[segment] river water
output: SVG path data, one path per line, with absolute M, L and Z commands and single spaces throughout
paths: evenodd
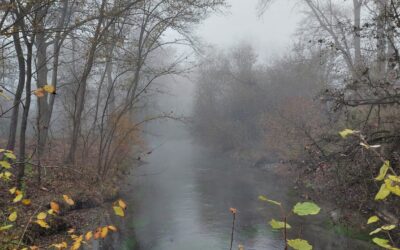
M 149 149 L 153 149 L 151 154 L 144 156 L 142 165 L 134 170 L 127 178 L 128 184 L 123 196 L 129 205 L 126 218 L 119 224 L 120 232 L 114 239 L 114 249 L 167 250 L 229 250 L 232 218 L 229 208 L 233 207 L 238 210 L 234 239 L 234 250 L 241 244 L 247 249 L 284 249 L 282 234 L 271 230 L 267 222 L 273 218 L 279 219 L 279 212 L 276 207 L 260 202 L 257 197 L 262 194 L 279 201 L 289 208 L 302 199 L 294 194 L 291 181 L 276 175 L 273 172 L 255 168 L 248 164 L 236 161 L 225 155 L 216 153 L 205 145 L 200 145 L 191 134 L 187 126 L 179 122 L 163 120 L 145 126 L 146 135 L 145 139 Z M 289 236 L 293 238 L 301 237 L 306 239 L 317 249 L 343 249 L 356 250 L 372 249 L 368 243 L 338 234 L 333 230 L 326 211 L 322 210 L 321 215 L 304 218 L 288 218 L 292 227 Z M 179 109 L 184 102 L 175 95 L 163 107 Z M 185 94 L 186 102 L 190 99 Z

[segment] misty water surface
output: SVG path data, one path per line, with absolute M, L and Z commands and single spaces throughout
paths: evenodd
M 188 125 L 166 119 L 146 125 L 146 141 L 153 152 L 144 159 L 145 163 L 136 169 L 128 179 L 128 186 L 123 195 L 129 204 L 128 217 L 120 224 L 121 231 L 114 241 L 114 249 L 195 250 L 213 249 L 217 250 L 229 249 L 232 218 L 228 208 L 233 207 L 238 208 L 238 217 L 235 234 L 234 249 L 241 243 L 247 249 L 284 249 L 281 232 L 272 232 L 267 222 L 273 217 L 278 218 L 279 213 L 276 208 L 260 202 L 257 198 L 261 193 L 281 201 L 288 207 L 303 199 L 294 194 L 290 181 L 276 175 L 269 171 L 252 167 L 249 163 L 242 163 L 227 156 L 214 151 L 206 145 L 200 145 L 191 133 Z M 336 234 L 332 228 L 329 217 L 325 210 L 319 215 L 308 220 L 291 218 L 291 227 L 297 227 L 296 233 L 309 240 L 315 249 L 373 249 L 367 243 Z M 158 101 L 159 110 L 176 110 L 181 113 L 190 114 L 191 100 L 191 86 L 176 84 L 175 88 L 179 88 L 181 94 L 165 97 Z

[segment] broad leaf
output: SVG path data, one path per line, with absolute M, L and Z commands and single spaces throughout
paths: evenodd
M 273 229 L 284 229 L 285 227 L 285 223 L 281 221 L 277 221 L 274 219 L 272 219 L 269 223 Z M 289 229 L 292 227 L 287 223 L 286 224 L 286 228 Z
M 118 200 L 118 204 L 122 209 L 126 209 L 127 207 L 126 203 L 121 199 Z
M 400 196 L 400 186 L 395 184 L 395 182 L 393 182 L 393 181 L 389 179 L 385 179 L 385 185 L 386 189 L 387 189 L 392 193 L 398 196 Z
M 9 162 L 5 161 L 0 161 L 0 166 L 1 166 L 6 169 L 10 169 L 11 168 L 11 164 Z
M 101 235 L 100 233 L 101 238 L 104 238 L 102 239 L 106 238 L 106 237 L 108 233 L 108 227 L 103 227 L 101 230 Z
M 22 200 L 23 196 L 22 192 L 21 194 L 20 192 L 13 200 L 14 203 L 16 203 Z
M 73 206 L 75 204 L 74 200 L 73 200 L 67 195 L 63 195 L 63 198 L 66 203 L 71 206 Z
M 344 129 L 343 131 L 339 132 L 339 133 L 342 138 L 346 138 L 350 135 L 354 134 L 356 131 L 349 129 Z
M 85 240 L 88 241 L 93 237 L 93 235 L 92 231 L 90 231 L 86 233 L 85 236 Z
M 47 215 L 46 213 L 42 212 L 38 214 L 37 217 L 38 220 L 42 220 L 46 219 Z
M 375 216 L 371 216 L 368 220 L 367 224 L 371 224 L 379 221 L 379 217 Z
M 24 199 L 20 202 L 24 205 L 27 206 L 31 205 L 31 200 L 29 199 Z
M 43 90 L 47 92 L 47 93 L 54 94 L 55 92 L 55 87 L 52 85 L 44 85 L 43 88 Z
M 373 238 L 372 241 L 377 245 L 383 248 L 393 250 L 399 250 L 399 248 L 396 248 L 392 246 L 389 244 L 390 242 L 389 240 L 380 238 Z
M 290 247 L 296 250 L 311 250 L 313 249 L 311 245 L 308 242 L 308 241 L 301 239 L 295 239 L 293 240 L 288 240 L 287 242 Z
M 121 216 L 119 217 L 124 217 L 125 213 L 124 215 L 124 210 L 122 208 L 118 206 L 114 206 L 113 209 L 116 215 Z
M 298 203 L 294 206 L 293 211 L 296 214 L 300 216 L 313 215 L 315 215 L 319 213 L 320 211 L 320 207 L 314 203 L 310 202 L 305 202 L 303 203 Z
M 380 181 L 384 180 L 385 177 L 389 168 L 390 168 L 390 163 L 389 161 L 385 161 L 381 168 L 380 169 L 379 174 L 375 179 L 375 180 Z
M 50 202 L 50 206 L 52 210 L 58 214 L 59 212 L 60 214 L 60 209 L 59 205 L 55 202 L 51 201 L 53 202 Z
M 8 216 L 8 220 L 12 222 L 16 221 L 17 217 L 17 212 L 13 211 L 15 212 L 13 212 Z
M 394 229 L 395 227 L 396 229 L 396 225 L 385 225 L 381 227 L 383 229 L 381 230 L 389 231 Z
M 34 222 L 36 223 L 40 226 L 47 229 L 47 228 L 51 228 L 50 227 L 44 220 L 41 220 L 39 219 Z
M 386 186 L 386 184 L 382 184 L 380 189 L 376 195 L 375 198 L 375 200 L 382 200 L 386 198 L 390 193 L 390 191 Z
M 4 153 L 5 156 L 10 159 L 15 160 L 16 160 L 16 156 L 10 151 L 8 151 Z

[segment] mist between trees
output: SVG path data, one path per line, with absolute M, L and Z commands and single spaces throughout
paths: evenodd
M 162 76 L 183 73 L 187 68 L 180 65 L 186 58 L 179 55 L 172 56 L 171 45 L 196 46 L 190 30 L 191 25 L 198 23 L 208 13 L 223 5 L 223 1 L 208 0 L 204 1 L 122 1 L 59 1 L 47 0 L 45 1 L 2 1 L 0 29 L 2 42 L 1 51 L 1 127 L 3 142 L 8 150 L 17 150 L 19 157 L 19 179 L 23 178 L 24 164 L 26 158 L 35 158 L 40 168 L 40 160 L 55 147 L 64 152 L 56 158 L 62 158 L 65 163 L 70 164 L 87 160 L 88 155 L 94 156 L 99 175 L 106 175 L 114 161 L 120 159 L 121 148 L 135 140 L 139 126 L 144 120 L 136 117 L 144 103 L 143 99 L 151 85 Z M 165 34 L 173 30 L 178 34 L 172 40 L 164 39 Z M 54 92 L 42 91 L 45 86 L 53 86 Z
M 376 145 L 380 154 L 391 162 L 395 171 L 399 170 L 399 70 L 399 49 L 400 6 L 398 1 L 387 0 L 377 1 L 329 1 L 303 0 L 297 5 L 305 14 L 290 50 L 285 54 L 267 63 L 261 63 L 256 52 L 249 43 L 240 43 L 232 48 L 211 49 L 202 60 L 197 80 L 198 84 L 194 116 L 196 121 L 195 130 L 201 140 L 212 144 L 220 151 L 261 162 L 290 162 L 299 175 L 298 181 L 311 188 L 315 196 L 332 201 L 341 208 L 348 208 L 367 214 L 377 213 L 389 223 L 397 225 L 399 213 L 397 196 L 390 198 L 384 203 L 373 202 L 379 187 L 374 178 L 382 165 L 380 157 L 360 146 L 360 140 L 343 140 L 337 133 L 345 128 L 361 131 L 369 145 Z M 268 8 L 274 1 L 260 1 L 260 14 L 268 15 Z M 344 219 L 352 223 L 351 218 Z M 399 243 L 394 239 L 393 244 Z
M 398 197 L 390 197 L 383 203 L 372 202 L 379 185 L 373 180 L 379 171 L 381 158 L 389 160 L 394 171 L 399 172 L 400 148 L 399 42 L 400 20 L 400 2 L 393 0 L 354 0 L 350 1 L 298 0 L 298 6 L 305 14 L 289 52 L 267 63 L 261 63 L 256 52 L 250 44 L 240 43 L 233 48 L 207 49 L 199 44 L 192 32 L 193 26 L 227 4 L 224 0 L 46 0 L 26 1 L 6 0 L 0 2 L 0 142 L 3 148 L 18 155 L 12 173 L 16 177 L 14 185 L 28 189 L 33 179 L 39 184 L 65 179 L 63 169 L 68 169 L 68 176 L 87 177 L 92 185 L 119 181 L 116 177 L 126 170 L 123 163 L 143 147 L 140 131 L 141 125 L 150 120 L 172 117 L 171 113 L 147 117 L 142 115 L 148 104 L 148 97 L 156 91 L 151 87 L 164 76 L 184 74 L 193 69 L 186 56 L 175 52 L 172 47 L 176 45 L 189 47 L 200 54 L 197 71 L 197 89 L 193 115 L 193 127 L 199 138 L 219 150 L 257 161 L 291 163 L 301 182 L 313 187 L 314 196 L 334 201 L 337 205 L 370 214 L 377 214 L 389 223 L 397 225 L 400 213 Z M 337 132 L 347 128 L 361 132 L 364 145 L 377 145 L 380 157 L 360 145 L 360 140 L 341 140 Z M 263 15 L 273 1 L 261 0 L 258 14 Z M 399 245 L 398 238 L 395 229 L 391 238 L 393 245 Z M 169 39 L 167 34 L 172 31 L 177 35 Z M 56 170 L 49 174 L 51 167 Z

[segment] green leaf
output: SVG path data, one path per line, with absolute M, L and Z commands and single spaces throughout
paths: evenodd
M 320 211 L 320 207 L 314 203 L 310 202 L 305 202 L 303 203 L 298 203 L 294 206 L 293 211 L 296 214 L 300 216 L 313 215 L 315 215 L 319 213 Z
M 273 200 L 268 199 L 266 196 L 262 195 L 261 195 L 257 198 L 261 201 L 263 201 L 268 202 L 275 205 L 280 206 L 281 206 L 281 203 Z
M 386 198 L 390 193 L 390 191 L 386 186 L 386 184 L 382 184 L 380 189 L 376 195 L 375 198 L 375 200 L 382 200 Z
M 10 224 L 10 225 L 1 226 L 0 229 L 0 231 L 4 231 L 9 229 L 13 227 L 14 226 Z
M 313 249 L 311 245 L 308 242 L 308 241 L 301 239 L 295 239 L 293 240 L 288 240 L 287 242 L 289 246 L 296 250 L 311 250 Z
M 285 227 L 285 223 L 281 221 L 277 221 L 274 219 L 272 219 L 269 223 L 273 229 L 284 229 Z M 292 227 L 287 223 L 286 224 L 286 228 L 289 229 Z
M 368 220 L 367 224 L 371 224 L 379 221 L 379 217 L 375 216 L 371 216 Z
M 11 164 L 9 162 L 5 161 L 0 161 L 0 166 L 1 166 L 6 169 L 10 169 L 11 168 Z
M 346 138 L 350 135 L 354 134 L 356 131 L 349 129 L 344 129 L 343 131 L 339 132 L 340 136 L 345 139 Z
M 15 160 L 16 158 L 16 157 L 12 152 L 8 151 L 9 152 L 5 152 L 4 154 L 7 158 Z
M 389 240 L 380 238 L 373 238 L 372 241 L 377 245 L 383 248 L 393 250 L 399 250 L 399 248 L 394 247 L 389 244 Z
M 379 174 L 375 179 L 375 180 L 380 181 L 384 180 L 385 177 L 389 168 L 390 168 L 390 163 L 389 161 L 385 161 L 381 168 L 380 169 Z
M 381 227 L 382 230 L 389 231 L 394 229 L 395 227 L 396 229 L 396 225 L 385 225 Z

